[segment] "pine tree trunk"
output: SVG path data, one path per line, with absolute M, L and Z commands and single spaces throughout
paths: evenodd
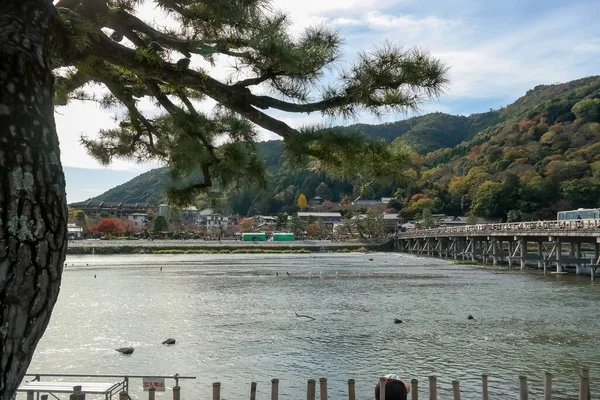
M 58 295 L 66 247 L 66 225 L 67 217 L 64 176 L 61 165 L 53 112 L 53 79 L 49 63 L 48 45 L 53 24 L 56 20 L 56 12 L 50 0 L 2 0 L 0 7 L 0 400 L 11 399 L 26 372 L 37 344 L 45 330 Z

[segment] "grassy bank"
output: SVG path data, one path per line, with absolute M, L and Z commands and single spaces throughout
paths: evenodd
M 255 247 L 246 245 L 234 246 L 220 246 L 216 245 L 195 247 L 187 246 L 133 246 L 129 245 L 101 246 L 91 246 L 70 247 L 66 250 L 68 255 L 104 255 L 139 254 L 298 254 L 332 252 L 341 253 L 357 252 L 380 251 L 386 251 L 389 246 L 383 245 L 374 245 L 354 244 L 356 245 L 339 246 L 265 246 Z

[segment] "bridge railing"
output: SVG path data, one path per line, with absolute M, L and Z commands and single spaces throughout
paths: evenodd
M 398 237 L 415 235 L 415 234 L 431 236 L 453 233 L 452 234 L 502 231 L 507 232 L 513 231 L 515 232 L 528 230 L 531 231 L 538 231 L 542 230 L 554 231 L 558 230 L 563 231 L 600 230 L 600 220 L 573 220 L 569 221 L 543 221 L 523 222 L 503 223 L 481 224 L 461 226 L 447 226 L 435 228 L 410 230 L 403 232 L 398 232 Z

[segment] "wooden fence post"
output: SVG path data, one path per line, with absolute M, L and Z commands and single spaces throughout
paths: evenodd
M 552 398 L 552 382 L 553 376 L 550 372 L 545 372 L 544 396 L 544 400 L 551 400 Z
M 379 399 L 381 400 L 385 400 L 386 398 L 385 393 L 386 395 L 386 390 L 387 378 L 383 377 L 380 378 L 379 387 L 379 391 L 380 395 Z
M 588 400 L 589 398 L 589 369 L 584 367 L 582 367 L 581 371 L 579 389 L 579 400 Z
M 155 394 L 156 390 L 155 387 L 150 387 L 148 391 L 148 399 L 151 400 L 155 400 Z
M 48 400 L 48 396 L 47 394 L 43 394 L 42 396 L 41 394 L 41 400 Z
M 528 400 L 528 396 L 527 377 L 525 376 L 519 376 L 520 384 L 520 400 Z
M 279 379 L 272 379 L 272 380 L 271 400 L 278 400 L 278 399 Z
M 429 400 L 437 400 L 437 380 L 436 376 L 429 376 Z
M 489 399 L 488 394 L 488 375 L 486 374 L 482 374 L 482 400 L 487 400 Z
M 255 400 L 256 398 L 256 391 L 257 383 L 255 382 L 251 382 L 251 389 L 250 400 Z
M 82 386 L 78 385 L 73 387 L 73 392 L 70 396 L 70 400 L 85 400 L 85 395 L 82 391 Z
M 460 400 L 460 391 L 459 382 L 458 380 L 454 380 L 453 382 L 452 380 L 453 394 L 454 400 Z
M 416 379 L 411 379 L 411 386 L 412 400 L 418 400 L 418 380 Z
M 129 400 L 129 397 L 127 392 L 125 391 L 123 391 L 119 393 L 119 400 Z
M 27 400 L 34 400 L 34 392 L 32 391 L 27 391 Z
M 319 379 L 320 385 L 320 400 L 327 400 L 327 378 L 323 378 L 325 377 Z
M 307 400 L 315 400 L 316 398 L 316 383 L 315 379 L 308 379 L 307 388 Z
M 213 385 L 213 400 L 220 400 L 221 395 L 221 383 L 219 382 L 214 382 Z
M 180 388 L 179 386 L 175 386 L 174 388 L 173 386 L 173 400 L 180 400 Z
M 349 379 L 348 382 L 348 399 L 350 400 L 354 400 L 356 399 L 355 392 L 355 380 L 353 379 Z

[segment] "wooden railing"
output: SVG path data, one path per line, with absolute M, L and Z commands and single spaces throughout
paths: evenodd
M 423 395 L 417 379 L 410 380 L 410 391 L 407 398 L 413 400 L 425 399 L 432 400 L 438 400 L 438 381 L 436 376 L 429 376 L 427 384 L 428 396 Z M 591 400 L 589 368 L 582 366 L 579 379 L 579 400 Z M 551 400 L 553 395 L 553 374 L 545 372 L 543 385 L 544 391 L 544 400 Z M 527 376 L 519 376 L 519 400 L 529 400 L 529 382 Z M 316 400 L 317 390 L 317 380 L 308 378 L 307 385 L 306 400 Z M 319 400 L 327 400 L 328 395 L 327 378 L 319 378 Z M 484 374 L 481 378 L 481 400 L 489 400 L 488 381 L 488 375 Z M 279 400 L 279 379 L 271 379 L 271 400 Z M 459 380 L 452 380 L 452 395 L 454 400 L 460 400 L 462 395 Z M 347 400 L 356 400 L 355 379 L 349 379 L 347 383 L 348 387 Z M 212 386 L 212 400 L 221 400 L 221 382 L 214 382 Z M 81 387 L 75 387 L 70 399 L 79 400 L 85 400 L 85 393 L 81 393 Z M 386 377 L 381 377 L 380 382 L 380 400 L 386 400 L 385 395 Z M 252 382 L 250 386 L 250 400 L 256 400 L 257 382 Z M 173 387 L 172 400 L 181 400 L 180 386 Z M 119 395 L 119 400 L 130 400 L 128 392 L 124 389 Z M 155 391 L 152 387 L 148 392 L 148 400 L 155 400 Z M 34 392 L 27 392 L 27 400 L 34 400 Z M 195 379 L 192 377 L 183 377 L 176 375 L 173 379 Z M 41 397 L 47 400 L 47 395 Z M 374 387 L 376 382 L 372 382 Z
M 437 390 L 438 388 L 437 376 L 430 376 L 428 379 L 428 396 L 426 397 L 420 393 L 419 381 L 415 379 L 410 380 L 410 391 L 407 398 L 413 400 L 425 399 L 432 400 L 438 400 Z M 585 367 L 581 369 L 579 388 L 579 400 L 590 400 L 590 386 L 589 369 Z M 529 395 L 528 378 L 525 376 L 519 376 L 519 400 L 529 400 Z M 551 400 L 553 391 L 552 387 L 553 381 L 553 374 L 546 372 L 544 378 L 544 400 Z M 317 380 L 308 378 L 307 385 L 306 400 L 316 400 L 317 388 Z M 481 400 L 489 400 L 488 383 L 488 375 L 481 375 Z M 327 391 L 327 378 L 319 378 L 319 400 L 327 400 L 328 396 Z M 271 384 L 271 400 L 279 400 L 279 379 L 272 379 Z M 356 400 L 355 379 L 349 379 L 347 383 L 348 387 L 347 395 L 349 400 Z M 461 395 L 460 382 L 455 379 L 452 383 L 453 400 L 461 400 Z M 221 400 L 221 383 L 216 381 L 213 385 L 213 393 L 212 400 Z M 385 393 L 386 377 L 380 378 L 380 400 L 386 400 Z M 252 382 L 250 386 L 250 400 L 256 400 L 256 382 Z
M 432 236 L 444 234 L 449 234 L 493 232 L 509 232 L 532 231 L 541 231 L 546 230 L 551 231 L 600 231 L 600 220 L 572 220 L 570 221 L 546 221 L 524 222 L 505 223 L 483 224 L 470 225 L 454 227 L 449 226 L 427 229 L 421 229 L 409 230 L 397 233 L 397 237 L 420 235 Z

